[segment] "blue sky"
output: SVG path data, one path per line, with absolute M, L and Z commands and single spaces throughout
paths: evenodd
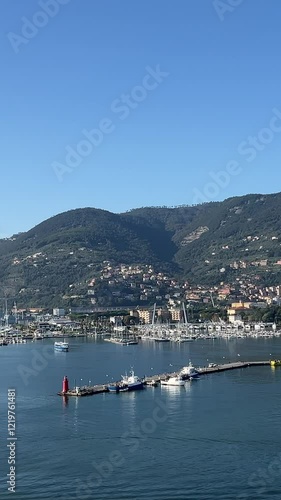
M 281 3 L 277 0 L 225 0 L 220 2 L 211 0 L 146 0 L 142 2 L 106 0 L 2 0 L 1 32 L 2 88 L 1 97 L 2 175 L 0 237 L 29 229 L 46 218 L 69 209 L 90 206 L 118 212 L 141 206 L 190 204 L 254 192 L 270 193 L 280 190 L 281 128 L 280 53 L 281 37 Z M 98 141 L 88 144 L 89 154 L 76 158 L 77 166 L 67 163 L 67 148 L 76 151 L 86 139 L 83 131 L 97 129 Z M 153 76 L 157 68 L 166 75 L 155 80 Z M 235 162 L 233 167 L 229 168 L 229 162 Z

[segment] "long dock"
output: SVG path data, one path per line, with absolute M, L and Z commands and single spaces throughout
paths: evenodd
M 269 366 L 270 364 L 270 360 L 265 360 L 267 361 L 257 361 L 239 362 L 229 363 L 220 365 L 213 367 L 208 367 L 197 370 L 202 374 L 206 374 L 223 371 L 235 369 L 240 368 L 245 368 L 253 366 Z
M 205 375 L 237 369 L 241 369 L 256 366 L 270 366 L 270 359 L 265 361 L 246 361 L 229 363 L 217 365 L 212 367 L 208 367 L 198 368 L 197 370 L 200 375 Z M 103 393 L 109 392 L 108 388 L 108 384 L 103 384 L 99 385 L 89 386 L 84 386 L 77 388 L 72 389 L 65 392 L 60 391 L 57 395 L 64 396 L 72 396 L 77 397 L 88 396 Z M 180 371 L 172 372 L 160 374 L 145 378 L 144 381 L 145 384 L 153 381 L 155 382 L 159 382 L 162 380 L 166 380 L 170 377 L 179 375 Z

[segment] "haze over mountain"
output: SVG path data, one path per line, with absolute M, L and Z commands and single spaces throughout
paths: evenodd
M 0 241 L 0 279 L 2 294 L 16 298 L 18 305 L 45 306 L 91 304 L 87 293 L 89 282 L 98 275 L 104 260 L 116 264 L 150 264 L 157 270 L 191 283 L 211 286 L 233 282 L 243 275 L 267 285 L 280 284 L 281 234 L 280 220 L 281 210 L 281 193 L 269 195 L 253 194 L 195 206 L 165 207 L 146 207 L 119 214 L 93 208 L 76 209 L 54 216 L 28 231 Z M 73 295 L 70 299 L 69 289 Z

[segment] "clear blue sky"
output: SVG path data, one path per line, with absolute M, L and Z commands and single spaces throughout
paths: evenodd
M 120 212 L 138 206 L 191 204 L 196 201 L 195 193 L 201 192 L 206 199 L 221 200 L 231 196 L 255 192 L 269 193 L 280 190 L 281 148 L 281 118 L 272 121 L 274 108 L 281 112 L 281 68 L 280 57 L 281 35 L 281 2 L 277 0 L 243 0 L 234 8 L 215 7 L 213 0 L 146 0 L 139 2 L 128 0 L 61 0 L 65 5 L 56 0 L 51 14 L 40 15 L 47 0 L 37 0 L 2 0 L 0 55 L 2 61 L 1 84 L 1 149 L 2 175 L 0 237 L 29 229 L 46 218 L 69 209 L 90 206 Z M 85 137 L 82 130 L 97 129 L 105 118 L 108 122 L 99 145 L 91 145 L 92 152 L 83 158 L 75 169 L 66 164 L 66 147 L 76 148 Z M 236 175 L 227 173 L 210 188 L 210 172 L 226 171 L 226 166 L 231 159 L 237 161 Z M 146 68 L 155 69 L 158 65 L 167 75 L 157 84 Z M 54 161 L 69 169 L 59 179 L 54 170 Z M 247 152 L 248 137 L 260 134 L 262 138 Z M 120 110 L 120 103 L 126 94 L 130 96 L 130 105 Z M 26 19 L 45 26 L 34 28 L 26 26 Z M 144 82 L 149 82 L 149 90 L 143 89 Z

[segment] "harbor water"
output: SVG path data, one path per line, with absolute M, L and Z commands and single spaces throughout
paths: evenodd
M 19 345 L 11 345 L 0 348 L 1 444 L 0 464 L 1 470 L 0 499 L 35 500 L 41 499 L 152 500 L 254 500 L 281 499 L 281 457 L 280 434 L 281 400 L 281 367 L 253 367 L 202 376 L 199 380 L 185 383 L 185 387 L 150 387 L 141 391 L 116 394 L 101 394 L 83 398 L 74 397 L 67 400 L 57 395 L 64 376 L 68 376 L 70 387 L 113 382 L 132 367 L 139 377 L 177 370 L 191 361 L 196 366 L 232 361 L 276 359 L 281 357 L 281 341 L 277 338 L 237 339 L 200 340 L 181 344 L 141 341 L 138 345 L 122 346 L 96 339 L 69 339 L 69 352 L 55 352 L 51 339 Z M 8 388 L 16 390 L 16 494 L 8 493 L 7 475 L 9 471 L 8 458 Z

